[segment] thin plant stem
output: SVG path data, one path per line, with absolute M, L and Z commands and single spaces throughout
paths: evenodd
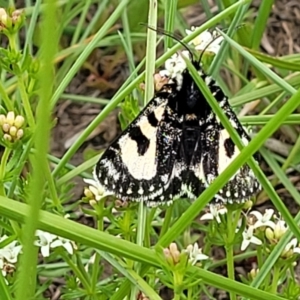
M 10 111 L 14 111 L 14 107 L 11 100 L 9 98 L 6 91 L 5 90 L 2 84 L 2 81 L 0 81 L 0 94 L 3 101 L 5 105 L 9 112 Z
M 0 171 L 0 195 L 5 196 L 6 194 L 4 187 L 4 183 L 5 171 L 6 165 L 8 161 L 11 151 L 11 149 L 7 147 L 5 147 L 4 152 L 1 158 Z
M 77 266 L 69 257 L 65 252 L 66 251 L 61 251 L 60 254 L 64 260 L 69 266 L 76 276 L 80 281 L 84 287 L 87 293 L 91 294 L 91 288 L 90 284 L 83 274 L 82 274 Z
M 144 242 L 145 230 L 146 221 L 147 217 L 147 209 L 143 201 L 140 201 L 139 205 L 138 214 L 138 218 L 137 235 L 137 239 L 136 244 L 142 246 L 143 246 Z M 132 287 L 131 294 L 131 298 L 132 300 L 136 299 L 136 294 L 137 296 L 138 289 L 137 285 L 135 285 Z M 139 263 L 135 263 L 134 265 L 134 269 L 135 269 L 137 274 L 139 274 L 141 268 L 141 264 Z
M 233 243 L 235 232 L 233 225 L 234 225 L 231 220 L 233 220 L 233 211 L 230 209 L 228 209 L 227 218 L 228 218 L 227 227 L 227 245 L 225 245 L 226 254 L 227 262 L 227 268 L 228 278 L 234 280 L 234 257 L 233 248 L 234 244 Z M 236 295 L 234 292 L 230 292 L 230 298 L 231 300 L 235 300 L 236 299 Z
M 27 121 L 31 129 L 33 129 L 35 126 L 35 122 L 28 96 L 28 95 L 26 92 L 25 86 L 24 83 L 24 77 L 22 76 L 18 76 L 18 85 L 22 101 L 26 116 Z

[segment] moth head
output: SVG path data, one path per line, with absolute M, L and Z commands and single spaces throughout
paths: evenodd
M 216 54 L 220 48 L 220 43 L 222 42 L 223 38 L 214 31 L 212 33 L 207 30 L 201 33 L 192 40 L 187 44 L 183 42 L 180 38 L 173 33 L 168 32 L 163 29 L 159 28 L 154 28 L 145 23 L 141 24 L 150 29 L 162 34 L 170 37 L 182 45 L 186 49 L 172 55 L 165 63 L 165 70 L 160 71 L 159 74 L 160 76 L 165 77 L 169 79 L 169 84 L 175 83 L 179 91 L 182 85 L 184 73 L 187 68 L 185 61 L 183 57 L 188 58 L 192 62 L 194 66 L 197 70 L 201 71 L 202 67 L 202 59 L 204 54 L 208 52 Z M 197 28 L 192 26 L 191 30 L 186 30 L 186 34 L 192 34 Z

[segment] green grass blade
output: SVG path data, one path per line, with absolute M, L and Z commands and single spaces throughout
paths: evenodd
M 176 18 L 177 10 L 177 0 L 165 0 L 164 2 L 164 6 L 165 26 L 165 30 L 168 32 L 173 33 L 174 31 L 174 27 Z M 166 35 L 164 46 L 165 52 L 170 48 L 173 46 L 174 41 L 171 37 L 167 36 Z
M 128 0 L 123 0 L 105 23 L 80 55 L 73 65 L 56 90 L 51 100 L 52 108 L 56 103 L 60 96 L 66 88 L 69 83 L 76 73 L 80 68 L 97 44 L 105 35 L 112 25 L 117 21 L 128 2 Z
M 261 4 L 260 4 L 258 13 L 255 19 L 255 22 L 254 27 L 252 32 L 251 43 L 251 48 L 254 49 L 258 49 L 259 46 L 268 21 L 271 10 L 274 3 L 274 0 L 270 0 L 266 1 L 261 1 Z
M 148 285 L 142 277 L 137 274 L 134 270 L 130 269 L 126 265 L 123 261 L 114 259 L 111 255 L 103 251 L 96 251 L 111 265 L 115 268 L 122 274 L 131 281 L 131 283 L 135 286 L 147 296 L 151 299 L 156 300 L 162 300 L 162 298 L 154 291 L 152 287 Z
M 160 262 L 154 251 L 134 244 L 103 232 L 87 227 L 83 225 L 45 211 L 41 211 L 38 228 L 75 241 L 96 249 L 114 254 L 120 257 L 124 257 L 145 263 L 156 267 L 160 267 Z M 246 297 L 251 297 L 252 300 L 281 300 L 285 299 L 266 292 L 255 289 L 238 282 L 233 281 L 220 275 L 201 269 L 197 267 L 192 267 L 189 276 L 195 276 L 202 278 L 203 282 L 227 291 L 234 289 L 236 293 Z M 0 208 L 3 216 L 19 222 L 23 222 L 29 212 L 29 207 L 25 204 L 19 203 L 13 200 L 0 196 Z M 110 299 L 122 299 L 117 291 Z M 121 286 L 120 291 L 127 293 L 129 290 Z
M 239 53 L 243 55 L 249 62 L 257 68 L 275 83 L 279 85 L 282 89 L 291 94 L 293 94 L 297 91 L 285 81 L 259 61 L 256 59 L 251 55 L 242 47 L 237 43 L 230 38 L 225 34 L 219 30 L 217 29 L 218 31 L 224 38 L 229 44 L 239 51 Z
M 21 258 L 17 284 L 16 297 L 17 300 L 30 299 L 34 297 L 35 291 L 35 280 L 31 280 L 36 277 L 37 249 L 34 245 L 34 235 L 38 223 L 39 211 L 44 195 L 43 191 L 45 183 L 44 171 L 48 166 L 47 156 L 49 144 L 50 130 L 50 118 L 51 114 L 50 101 L 52 93 L 52 88 L 54 80 L 54 67 L 53 63 L 58 43 L 57 31 L 52 29 L 52 25 L 56 18 L 56 11 L 55 1 L 48 0 L 47 2 L 47 10 L 45 10 L 44 19 L 42 26 L 44 34 L 42 39 L 41 60 L 43 67 L 40 71 L 39 75 L 40 83 L 39 102 L 36 113 L 36 123 L 34 139 L 34 144 L 36 152 L 31 161 L 33 171 L 32 179 L 29 184 L 29 194 L 26 202 L 30 204 L 29 212 L 25 221 L 25 225 L 22 230 L 23 254 Z

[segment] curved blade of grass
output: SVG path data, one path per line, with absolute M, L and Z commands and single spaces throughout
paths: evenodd
M 273 118 L 275 116 L 273 115 L 264 115 L 262 116 L 244 116 L 239 118 L 239 119 L 243 125 L 244 124 L 247 125 L 247 124 L 252 125 L 263 125 Z M 300 114 L 293 114 L 289 116 L 281 123 L 284 124 L 294 124 L 292 125 L 300 124 Z
M 38 228 L 45 231 L 50 232 L 57 235 L 83 244 L 93 248 L 102 250 L 122 257 L 126 257 L 133 260 L 156 266 L 160 266 L 156 260 L 154 251 L 140 246 L 98 230 L 91 228 L 79 223 L 69 220 L 57 215 L 49 213 L 45 211 L 40 211 L 40 217 L 38 221 Z M 30 209 L 28 205 L 0 196 L 0 206 L 1 216 L 24 223 L 25 218 L 29 215 Z
M 260 88 L 246 94 L 237 96 L 230 99 L 230 103 L 233 107 L 242 105 L 248 102 L 268 96 L 278 92 L 282 92 L 282 87 L 277 85 L 278 84 L 272 84 L 266 87 Z M 300 75 L 295 76 L 289 79 L 286 79 L 286 83 L 292 86 L 299 86 L 300 79 Z
M 292 71 L 300 71 L 300 65 L 299 63 L 286 61 L 284 59 L 280 58 L 273 57 L 269 55 L 244 47 L 244 49 L 262 62 L 266 63 L 278 68 L 285 69 Z
M 120 257 L 124 257 L 156 267 L 160 267 L 160 262 L 154 251 L 137 245 L 108 234 L 64 218 L 41 210 L 38 222 L 38 228 L 60 236 L 83 244 L 96 249 L 114 254 Z M 233 289 L 236 293 L 246 297 L 249 297 L 253 300 L 281 300 L 285 299 L 275 295 L 249 287 L 242 283 L 236 282 L 224 277 L 205 270 L 194 267 L 190 271 L 191 276 L 197 275 L 207 284 L 229 291 Z M 1 215 L 10 219 L 23 223 L 29 212 L 29 206 L 25 204 L 0 196 L 0 207 Z M 117 291 L 110 299 L 124 299 L 115 296 L 120 295 Z M 129 290 L 121 287 L 121 291 L 126 292 Z
M 272 153 L 267 150 L 264 147 L 260 149 L 260 152 L 267 163 L 281 183 L 282 183 L 293 198 L 300 206 L 300 195 L 298 191 L 295 186 L 291 182 L 284 172 L 280 167 L 276 161 L 272 156 Z M 290 218 L 288 223 L 290 222 L 294 222 L 293 218 Z M 297 226 L 296 222 L 294 225 Z
M 227 55 L 229 46 L 228 43 L 223 42 L 218 53 L 215 57 L 210 67 L 208 72 L 213 78 L 217 78 L 218 76 L 221 65 L 225 58 L 225 55 Z M 227 36 L 232 36 L 235 32 L 238 25 L 241 21 L 246 13 L 247 13 L 250 3 L 246 3 L 245 5 L 241 5 L 238 9 L 236 13 L 235 12 L 234 17 L 227 32 Z
M 38 19 L 41 4 L 41 0 L 37 0 L 33 8 L 32 17 L 31 15 L 29 26 L 26 32 L 26 38 L 24 47 L 25 51 L 29 51 L 30 54 L 32 54 L 32 44 L 34 31 L 36 27 L 37 17 Z M 26 56 L 24 54 L 22 63 L 23 63 Z
M 142 291 L 145 295 L 149 297 L 149 299 L 158 300 L 162 300 L 162 299 L 144 279 L 140 276 L 133 270 L 128 268 L 128 267 L 123 261 L 114 259 L 111 255 L 103 251 L 97 250 L 96 250 L 103 258 L 115 268 L 122 274 L 131 281 L 132 284 L 137 287 L 138 290 Z
M 42 38 L 41 53 L 40 59 L 43 66 L 39 72 L 39 81 L 40 85 L 38 105 L 36 111 L 36 125 L 34 135 L 34 145 L 37 153 L 31 157 L 32 177 L 29 183 L 28 194 L 25 201 L 30 204 L 29 211 L 23 227 L 21 236 L 23 244 L 23 254 L 21 257 L 20 264 L 17 275 L 18 276 L 16 294 L 16 299 L 18 300 L 34 298 L 35 290 L 35 282 L 37 258 L 37 249 L 34 245 L 34 235 L 37 227 L 40 207 L 44 198 L 43 192 L 46 180 L 44 170 L 49 168 L 47 157 L 50 133 L 50 120 L 51 112 L 50 101 L 52 93 L 52 88 L 54 80 L 54 66 L 53 62 L 55 54 L 57 50 L 58 40 L 57 31 L 52 29 L 53 21 L 55 25 L 56 19 L 56 1 L 46 0 L 47 8 L 44 14 L 44 19 L 42 25 L 43 34 Z
M 238 50 L 240 54 L 244 56 L 247 60 L 264 74 L 285 91 L 293 95 L 296 91 L 292 86 L 286 83 L 286 81 L 285 81 L 259 61 L 250 54 L 241 46 L 229 37 L 224 33 L 217 29 L 216 29 L 224 38 L 228 43 Z
M 59 186 L 67 182 L 73 178 L 77 176 L 82 174 L 85 171 L 90 169 L 94 167 L 98 161 L 100 159 L 101 155 L 96 155 L 78 166 L 73 168 L 73 169 L 66 174 L 59 178 L 56 182 L 57 186 Z M 92 176 L 91 176 L 87 178 L 92 178 Z
M 268 21 L 269 15 L 272 9 L 273 4 L 275 0 L 270 0 L 268 1 L 262 1 L 260 5 L 259 6 L 259 10 L 257 15 L 255 19 L 255 22 L 253 30 L 252 29 L 251 45 L 253 49 L 258 49 L 259 46 Z
M 164 3 L 164 11 L 165 23 L 164 23 L 166 31 L 171 33 L 174 32 L 175 16 L 176 18 L 177 8 L 177 4 L 178 0 L 165 0 Z M 170 36 L 165 36 L 164 48 L 165 52 L 170 48 L 172 47 L 174 41 L 173 40 Z
M 0 274 L 0 283 L 1 299 L 4 300 L 13 300 L 13 298 L 9 290 L 9 288 L 6 282 L 5 281 L 4 275 L 3 275 L 1 271 Z
M 147 44 L 146 53 L 146 62 L 145 69 L 146 67 L 145 78 L 145 87 L 144 102 L 144 106 L 153 97 L 154 91 L 154 78 L 153 76 L 155 72 L 156 45 L 157 31 L 147 28 L 147 39 L 146 46 Z M 148 22 L 149 26 L 156 28 L 157 24 L 157 6 L 158 4 L 156 0 L 149 0 L 149 13 Z
M 118 19 L 125 8 L 129 0 L 123 0 L 114 11 L 94 37 L 90 43 L 89 43 L 70 69 L 68 73 L 63 79 L 59 86 L 57 88 L 51 100 L 52 107 L 55 105 L 61 95 L 77 72 L 101 39 L 102 39 L 110 28 Z

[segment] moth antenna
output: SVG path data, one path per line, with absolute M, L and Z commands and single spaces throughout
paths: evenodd
M 194 56 L 192 52 L 188 46 L 177 36 L 173 33 L 167 31 L 159 27 L 155 28 L 145 23 L 138 23 L 141 25 L 146 27 L 151 30 L 155 31 L 161 34 L 169 37 L 173 39 L 179 43 L 189 52 L 191 58 L 191 60 Z
M 202 60 L 202 58 L 207 48 L 214 42 L 219 38 L 221 37 L 221 35 L 217 35 L 219 36 L 216 36 L 205 46 L 200 55 L 198 63 L 200 64 Z

